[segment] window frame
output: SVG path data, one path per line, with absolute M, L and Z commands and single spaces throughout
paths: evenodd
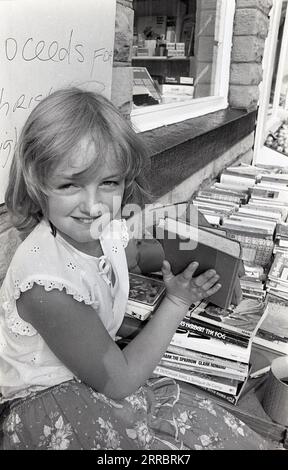
M 253 164 L 265 164 L 270 165 L 272 161 L 276 165 L 283 166 L 287 166 L 287 157 L 264 145 L 268 132 L 276 130 L 280 125 L 284 116 L 282 111 L 279 106 L 280 88 L 285 60 L 287 54 L 288 40 L 288 1 L 285 0 L 275 1 L 270 11 L 270 17 L 269 30 L 265 45 L 263 61 L 263 80 L 260 86 L 259 106 L 255 138 Z M 278 66 L 276 83 L 271 115 L 267 119 L 272 84 L 274 60 L 276 52 L 279 26 L 283 3 L 287 3 L 285 20 Z
M 216 16 L 216 35 L 215 40 L 218 46 L 217 60 L 215 64 L 215 94 L 212 96 L 194 99 L 190 102 L 185 101 L 176 103 L 162 104 L 134 109 L 131 112 L 131 121 L 133 126 L 137 132 L 143 132 L 167 125 L 180 122 L 189 119 L 217 111 L 228 107 L 228 97 L 231 56 L 233 33 L 233 26 L 235 10 L 235 0 L 217 0 L 217 8 L 220 14 L 218 18 Z

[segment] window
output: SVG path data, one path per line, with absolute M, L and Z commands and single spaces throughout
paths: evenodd
M 270 163 L 282 166 L 287 166 L 288 146 L 288 0 L 274 1 L 273 7 L 270 12 L 270 22 L 269 33 L 266 41 L 263 62 L 263 67 L 264 73 L 259 102 L 259 109 L 257 126 L 255 140 L 255 150 L 254 163 Z
M 228 104 L 227 97 L 228 93 L 233 21 L 235 9 L 235 0 L 134 0 L 134 28 L 132 65 L 134 74 L 132 123 L 140 131 L 144 131 L 226 108 Z

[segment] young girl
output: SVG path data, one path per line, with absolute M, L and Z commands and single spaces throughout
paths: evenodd
M 2 436 L 0 449 L 232 449 L 265 448 L 266 443 L 240 421 L 197 393 L 183 392 L 175 381 L 166 378 L 152 377 L 154 370 L 191 303 L 211 295 L 219 289 L 218 277 L 214 270 L 193 278 L 197 264 L 193 263 L 179 275 L 173 276 L 168 262 L 163 263 L 163 276 L 166 287 L 166 296 L 154 316 L 137 336 L 122 351 L 114 341 L 123 320 L 129 289 L 127 262 L 124 249 L 128 239 L 121 213 L 124 204 L 143 193 L 140 182 L 143 153 L 139 138 L 108 100 L 93 93 L 71 88 L 57 91 L 39 103 L 32 112 L 23 129 L 12 165 L 6 199 L 7 206 L 18 229 L 29 233 L 16 252 L 1 288 L 0 341 L 1 403 L 5 404 L 1 419 Z

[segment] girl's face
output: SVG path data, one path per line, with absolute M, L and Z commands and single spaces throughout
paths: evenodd
M 95 240 L 95 229 L 92 237 L 90 229 L 93 222 L 103 220 L 103 226 L 107 221 L 120 217 L 121 205 L 125 187 L 125 181 L 116 162 L 115 156 L 107 155 L 106 161 L 99 163 L 97 174 L 91 182 L 79 183 L 72 179 L 74 175 L 86 169 L 97 157 L 93 143 L 87 138 L 83 138 L 75 151 L 58 166 L 51 179 L 50 183 L 54 189 L 48 194 L 48 213 L 49 219 L 59 232 L 68 242 L 81 251 L 95 255 L 95 248 L 99 247 L 99 240 Z

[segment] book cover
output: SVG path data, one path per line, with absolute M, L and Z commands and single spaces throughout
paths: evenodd
M 159 221 L 156 233 L 158 238 L 164 249 L 165 257 L 169 262 L 174 274 L 181 272 L 193 261 L 197 261 L 200 265 L 194 275 L 196 276 L 212 268 L 216 270 L 220 277 L 221 289 L 210 297 L 210 301 L 219 306 L 225 308 L 230 305 L 236 281 L 238 277 L 238 272 L 242 262 L 241 257 L 241 248 L 240 243 L 218 234 L 204 229 L 186 224 L 172 219 L 166 218 Z
M 163 281 L 150 277 L 132 273 L 129 273 L 129 291 L 128 302 L 132 307 L 132 305 L 145 307 L 152 310 L 158 305 L 165 293 L 165 286 Z
M 237 392 L 238 382 L 237 380 L 230 379 L 212 376 L 204 374 L 196 373 L 190 373 L 178 370 L 171 367 L 164 367 L 158 365 L 154 370 L 154 374 L 168 377 L 196 385 L 202 385 L 203 387 L 216 389 L 222 391 L 233 394 Z
M 243 347 L 229 343 L 209 337 L 201 336 L 184 329 L 179 328 L 174 334 L 171 340 L 171 345 L 178 346 L 195 351 L 203 353 L 209 354 L 236 361 L 247 363 L 249 363 L 252 341 L 250 341 L 248 347 Z
M 204 321 L 198 319 L 185 317 L 180 323 L 179 326 L 180 328 L 184 328 L 192 332 L 199 334 L 203 336 L 211 337 L 216 339 L 226 341 L 226 342 L 244 347 L 248 347 L 249 339 L 248 337 L 239 336 L 235 335 L 230 331 L 223 329 L 221 329 L 221 324 L 220 326 L 208 324 Z
M 227 309 L 223 309 L 214 305 L 206 300 L 201 302 L 199 305 L 189 310 L 189 315 L 190 321 L 195 320 L 199 320 L 202 324 L 206 322 L 206 325 L 210 327 L 215 326 L 219 328 L 223 328 L 223 333 L 229 331 L 237 337 L 246 339 L 247 343 L 250 339 L 254 337 L 260 325 L 263 321 L 267 313 L 267 309 L 266 302 L 264 301 L 244 297 L 237 306 L 232 304 Z M 218 339 L 225 339 L 219 337 Z
M 267 298 L 267 308 L 268 312 L 267 315 L 253 340 L 254 343 L 272 351 L 282 354 L 288 354 L 288 300 L 268 293 Z

